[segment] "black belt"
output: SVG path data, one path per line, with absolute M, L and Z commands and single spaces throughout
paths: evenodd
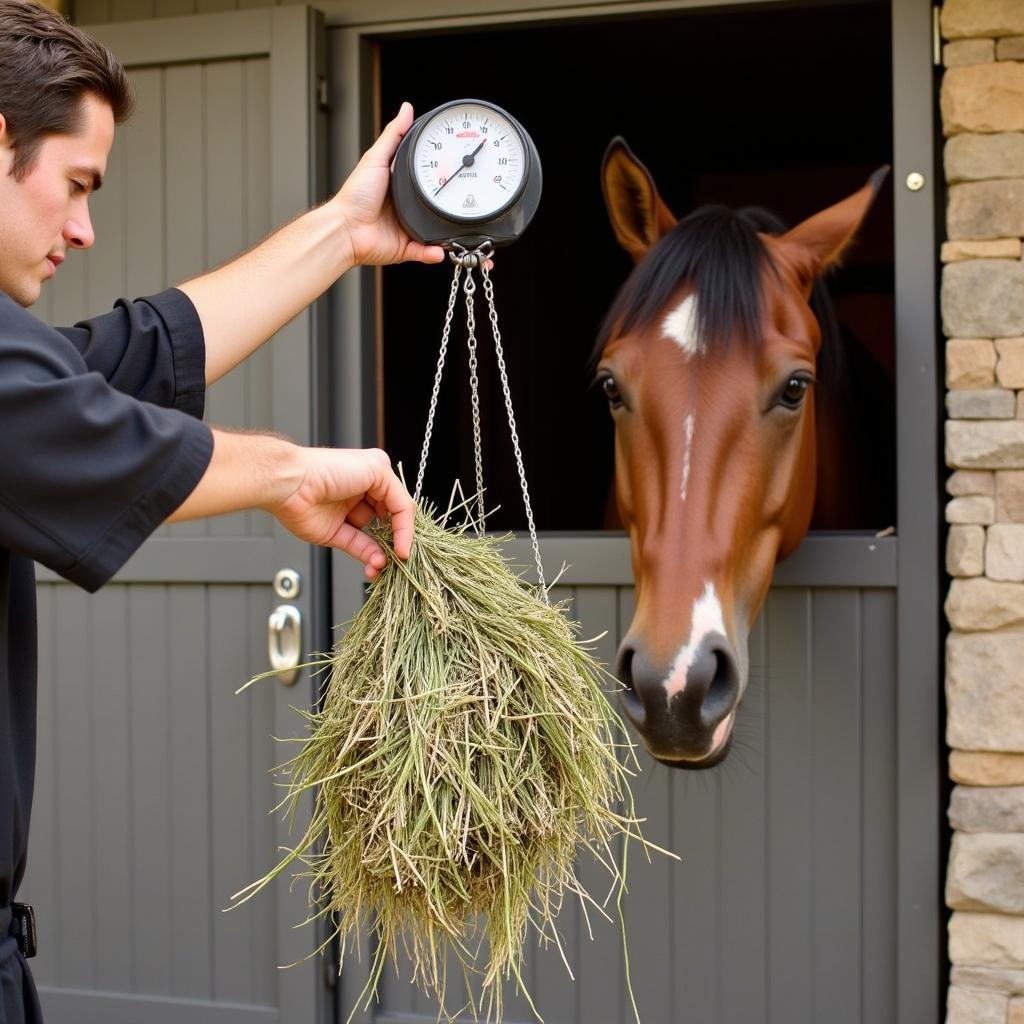
M 30 958 L 37 955 L 37 938 L 35 913 L 33 907 L 27 904 L 13 903 L 10 905 L 12 916 L 12 921 L 10 933 L 16 940 L 19 950 L 24 958 Z

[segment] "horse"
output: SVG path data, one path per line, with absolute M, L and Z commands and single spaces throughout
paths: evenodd
M 773 214 L 759 208 L 702 207 L 679 221 L 662 199 L 650 173 L 619 137 L 606 150 L 600 177 L 615 239 L 634 258 L 634 268 L 604 318 L 591 363 L 614 420 L 616 502 L 621 523 L 628 532 L 636 594 L 636 612 L 618 650 L 615 665 L 624 710 L 653 758 L 672 767 L 703 769 L 720 764 L 732 746 L 736 714 L 748 682 L 748 634 L 767 596 L 775 564 L 797 548 L 811 526 L 861 525 L 892 511 L 878 507 L 878 491 L 856 477 L 876 459 L 879 476 L 893 439 L 857 411 L 866 394 L 851 394 L 852 365 L 864 366 L 855 346 L 844 346 L 821 279 L 848 248 L 889 170 L 881 167 L 860 190 L 788 230 Z

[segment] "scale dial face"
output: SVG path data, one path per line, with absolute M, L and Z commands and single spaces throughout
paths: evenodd
M 480 102 L 468 102 L 443 108 L 427 121 L 419 132 L 411 157 L 412 176 L 423 200 L 441 216 L 450 220 L 470 222 L 490 219 L 511 205 L 521 193 L 527 177 L 528 154 L 519 130 L 500 110 Z

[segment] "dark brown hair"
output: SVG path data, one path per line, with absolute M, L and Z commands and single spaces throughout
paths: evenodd
M 73 134 L 80 127 L 82 98 L 89 93 L 110 105 L 116 123 L 121 123 L 129 117 L 135 103 L 127 75 L 115 57 L 104 47 L 73 26 L 62 16 L 30 0 L 0 0 L 0 112 L 4 117 L 15 157 L 11 173 L 19 181 L 30 171 L 45 137 L 57 134 Z

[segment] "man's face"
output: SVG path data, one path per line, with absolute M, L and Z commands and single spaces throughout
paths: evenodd
M 39 299 L 42 283 L 52 277 L 70 248 L 88 248 L 95 240 L 88 209 L 89 196 L 101 183 L 114 135 L 114 119 L 109 105 L 88 93 L 81 100 L 80 130 L 73 134 L 50 135 L 44 139 L 30 172 L 19 181 L 10 174 L 15 155 L 1 114 L 0 119 L 0 290 L 26 308 Z

